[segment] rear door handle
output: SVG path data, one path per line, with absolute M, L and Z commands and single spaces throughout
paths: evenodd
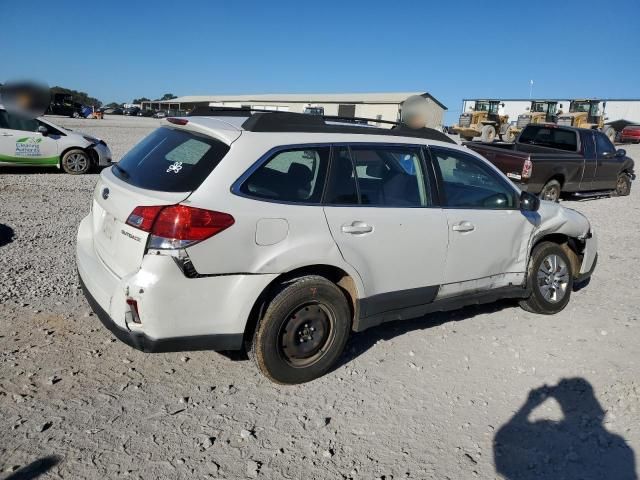
M 459 223 L 452 226 L 452 230 L 454 231 L 461 232 L 467 232 L 475 230 L 475 226 L 469 222 L 468 221 L 464 221 Z
M 342 225 L 341 230 L 343 233 L 352 234 L 362 234 L 369 233 L 373 231 L 373 226 L 372 226 L 360 221 L 355 221 L 348 225 Z
M 14 136 L 10 133 L 2 132 L 1 136 Z

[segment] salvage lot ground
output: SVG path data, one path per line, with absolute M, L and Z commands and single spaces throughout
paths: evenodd
M 640 276 L 640 187 L 634 186 L 630 197 L 563 203 L 588 215 L 599 237 L 600 262 L 590 285 L 575 293 L 567 309 L 554 317 L 535 316 L 505 302 L 380 327 L 353 337 L 338 368 L 314 383 L 293 387 L 276 386 L 260 376 L 249 361 L 212 352 L 143 354 L 115 341 L 92 314 L 79 289 L 74 266 L 75 231 L 80 220 L 87 212 L 96 175 L 77 177 L 46 171 L 0 169 L 0 479 L 33 463 L 32 469 L 47 471 L 44 478 L 252 478 L 414 478 L 419 479 L 516 478 L 510 472 L 521 472 L 520 478 L 570 478 L 601 478 L 593 464 L 616 465 L 607 478 L 632 478 L 632 461 L 640 459 L 640 315 L 638 286 Z M 147 118 L 107 117 L 104 121 L 57 119 L 51 121 L 104 138 L 117 158 L 161 122 Z M 571 379 L 544 401 L 537 389 L 564 379 Z M 633 158 L 640 159 L 640 148 L 625 146 Z M 522 446 L 527 455 L 512 454 Z M 556 423 L 531 422 L 549 418 Z

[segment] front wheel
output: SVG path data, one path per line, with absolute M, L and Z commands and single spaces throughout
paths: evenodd
M 545 184 L 542 190 L 539 195 L 542 200 L 546 200 L 554 202 L 558 202 L 560 198 L 561 191 L 561 187 L 560 183 L 556 180 L 551 180 Z
M 620 173 L 618 176 L 616 186 L 616 194 L 619 196 L 627 196 L 630 194 L 631 184 L 631 180 L 628 174 L 624 173 Z
M 502 140 L 507 143 L 513 143 L 515 140 L 516 136 L 514 132 L 510 129 L 507 129 L 503 135 L 502 133 Z
M 341 355 L 349 335 L 351 324 L 351 313 L 345 295 L 335 284 L 320 276 L 305 276 L 283 286 L 269 303 L 263 316 L 256 329 L 249 353 L 262 373 L 274 382 L 284 384 L 297 384 L 310 381 L 321 376 L 329 370 Z
M 573 278 L 570 262 L 565 252 L 558 244 L 550 242 L 542 242 L 535 247 L 532 253 L 529 265 L 527 282 L 531 289 L 531 294 L 529 298 L 520 301 L 520 307 L 529 312 L 549 315 L 560 312 L 568 304 L 573 286 Z
M 481 134 L 481 141 L 486 143 L 490 143 L 494 141 L 496 135 L 496 131 L 493 125 L 486 125 L 482 127 Z
M 85 151 L 78 149 L 74 149 L 67 152 L 63 157 L 61 161 L 61 166 L 64 171 L 69 174 L 76 175 L 84 174 L 88 172 L 91 166 L 90 158 Z

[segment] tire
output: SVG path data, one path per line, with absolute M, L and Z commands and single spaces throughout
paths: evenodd
M 61 168 L 67 173 L 73 175 L 79 175 L 87 173 L 91 167 L 91 161 L 88 154 L 84 151 L 80 149 L 72 149 L 65 153 L 61 161 Z
M 77 112 L 73 112 L 71 116 L 71 118 L 80 118 L 80 114 Z
M 605 127 L 603 130 L 604 133 L 609 139 L 612 143 L 615 143 L 616 136 L 616 132 L 614 128 L 609 126 L 610 127 Z
M 573 286 L 573 273 L 571 269 L 571 264 L 565 252 L 558 244 L 550 242 L 541 242 L 533 250 L 529 264 L 527 283 L 531 290 L 530 297 L 519 302 L 521 308 L 529 312 L 548 315 L 557 313 L 564 309 L 569 302 Z
M 542 200 L 547 200 L 555 202 L 559 202 L 560 197 L 561 193 L 561 186 L 558 180 L 552 179 L 544 185 L 539 195 Z
M 618 175 L 617 180 L 616 187 L 615 191 L 618 196 L 627 196 L 630 194 L 631 184 L 631 180 L 628 174 L 623 172 Z
M 321 276 L 305 276 L 283 285 L 268 304 L 263 316 L 259 321 L 248 353 L 263 374 L 274 382 L 282 384 L 297 384 L 307 382 L 322 376 L 333 366 L 344 350 L 351 328 L 351 312 L 345 295 L 335 284 Z
M 481 134 L 481 141 L 486 143 L 490 143 L 493 142 L 496 136 L 496 131 L 494 126 L 490 125 L 486 125 L 482 127 Z
M 507 129 L 507 130 L 502 136 L 502 140 L 507 143 L 513 143 L 515 140 L 516 136 L 512 130 L 511 129 Z

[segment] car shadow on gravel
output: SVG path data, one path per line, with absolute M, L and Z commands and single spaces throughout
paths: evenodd
M 436 327 L 446 323 L 467 320 L 481 314 L 495 313 L 506 308 L 513 308 L 516 304 L 513 300 L 505 299 L 493 303 L 468 306 L 455 311 L 433 313 L 414 319 L 389 322 L 351 336 L 343 354 L 332 370 L 338 369 L 364 353 L 381 340 L 387 341 L 412 331 Z
M 590 383 L 583 378 L 562 379 L 555 387 L 545 385 L 530 391 L 526 401 L 510 420 L 497 431 L 493 443 L 495 469 L 507 480 L 530 480 L 562 478 L 573 479 L 607 479 L 626 480 L 637 479 L 634 453 L 623 437 L 609 432 L 602 423 L 606 412 L 598 401 Z M 550 399 L 555 400 L 561 409 L 563 416 L 562 420 L 540 419 L 530 419 L 535 411 Z
M 39 477 L 47 472 L 60 462 L 60 457 L 53 455 L 41 458 L 18 470 L 9 475 L 5 480 L 31 480 Z
M 7 225 L 0 223 L 0 248 L 12 242 L 14 238 L 14 230 Z

